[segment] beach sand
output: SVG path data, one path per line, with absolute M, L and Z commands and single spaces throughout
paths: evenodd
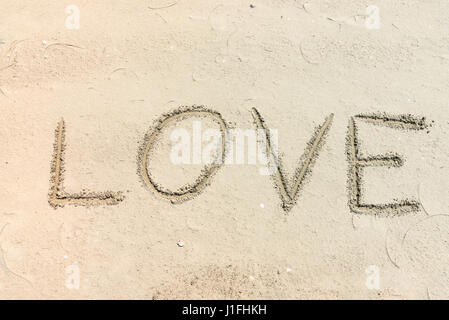
M 449 298 L 449 181 L 449 120 L 448 107 L 449 77 L 449 3 L 445 1 L 278 0 L 226 1 L 186 0 L 86 1 L 67 2 L 19 0 L 14 2 L 1 0 L 0 5 L 0 155 L 0 299 L 445 299 Z M 253 130 L 264 127 L 278 131 L 278 147 L 282 169 L 272 175 L 261 174 L 259 164 L 223 164 L 209 171 L 203 164 L 174 164 L 170 159 L 172 128 L 191 130 L 199 120 L 204 128 Z M 205 110 L 205 115 L 192 114 L 160 127 L 162 120 L 185 110 Z M 175 194 L 184 186 L 191 191 L 184 198 Z M 355 153 L 367 166 L 354 166 Z M 192 187 L 198 177 L 204 181 Z M 372 14 L 377 7 L 379 20 Z M 297 194 L 290 192 L 297 183 Z

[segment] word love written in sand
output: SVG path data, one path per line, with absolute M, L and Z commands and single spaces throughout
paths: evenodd
M 193 198 L 206 188 L 212 177 L 225 162 L 225 157 L 227 150 L 226 136 L 229 131 L 226 123 L 219 112 L 194 105 L 193 107 L 184 107 L 162 116 L 157 122 L 154 128 L 145 137 L 139 152 L 138 161 L 138 173 L 146 187 L 156 194 L 175 203 L 182 202 Z M 149 155 L 162 130 L 168 125 L 177 121 L 181 121 L 190 117 L 204 117 L 212 120 L 219 125 L 221 136 L 218 153 L 220 158 L 205 166 L 196 181 L 176 191 L 168 190 L 156 182 L 148 169 Z M 419 210 L 420 206 L 419 202 L 412 200 L 405 200 L 382 204 L 370 204 L 362 203 L 363 167 L 376 166 L 399 167 L 405 162 L 400 155 L 394 154 L 364 157 L 360 155 L 357 131 L 356 120 L 401 130 L 425 130 L 428 126 L 424 118 L 420 118 L 409 115 L 390 115 L 377 113 L 352 116 L 349 120 L 347 139 L 347 155 L 349 166 L 348 174 L 349 206 L 352 212 L 388 216 Z M 307 177 L 312 174 L 312 167 L 318 157 L 320 149 L 332 124 L 333 114 L 329 115 L 313 134 L 301 158 L 301 165 L 297 168 L 292 184 L 288 185 L 283 169 L 282 162 L 277 156 L 272 140 L 271 134 L 257 108 L 252 108 L 252 115 L 259 132 L 263 132 L 261 141 L 268 160 L 273 181 L 282 201 L 282 206 L 285 211 L 289 211 L 296 203 L 299 191 L 303 188 Z M 84 191 L 74 194 L 66 193 L 63 187 L 65 139 L 65 124 L 62 119 L 57 128 L 51 172 L 51 187 L 49 195 L 49 204 L 55 208 L 67 205 L 80 205 L 84 206 L 99 205 L 115 205 L 124 200 L 123 192 L 92 192 Z

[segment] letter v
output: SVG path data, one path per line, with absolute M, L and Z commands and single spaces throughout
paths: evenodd
M 264 133 L 263 136 L 270 168 L 273 169 L 272 174 L 281 197 L 283 209 L 288 212 L 295 204 L 298 193 L 305 180 L 306 176 L 311 172 L 311 168 L 320 148 L 324 142 L 324 138 L 331 125 L 334 115 L 330 114 L 326 119 L 322 126 L 318 127 L 304 154 L 304 160 L 301 167 L 296 170 L 295 178 L 290 191 L 287 185 L 283 172 L 281 161 L 279 160 L 275 150 L 273 150 L 269 132 L 265 125 L 264 121 L 260 114 L 256 108 L 252 108 L 252 114 L 258 129 Z

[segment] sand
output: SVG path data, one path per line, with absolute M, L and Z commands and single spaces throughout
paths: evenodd
M 0 149 L 0 298 L 5 299 L 369 299 L 449 299 L 449 218 L 449 183 L 446 179 L 449 161 L 448 73 L 449 69 L 449 3 L 445 1 L 356 1 L 301 0 L 207 1 L 203 0 L 89 1 L 66 2 L 21 0 L 0 2 Z M 261 174 L 262 165 L 250 163 L 249 156 L 242 157 L 244 163 L 174 164 L 170 159 L 172 130 L 196 130 L 198 123 L 227 137 L 231 130 L 263 130 L 258 143 L 265 143 L 265 155 L 277 164 L 269 174 Z M 221 140 L 218 150 L 223 161 L 232 149 L 228 141 Z M 264 129 L 276 129 L 278 154 L 272 140 L 272 132 Z

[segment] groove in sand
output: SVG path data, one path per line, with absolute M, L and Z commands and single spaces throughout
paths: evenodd
M 384 125 L 395 129 L 410 130 L 422 130 L 428 127 L 425 118 L 418 118 L 411 115 L 403 115 L 395 116 L 384 114 L 370 114 L 366 115 L 359 115 L 350 118 L 348 131 L 347 144 L 347 155 L 350 165 L 348 175 L 350 199 L 349 200 L 349 206 L 352 212 L 360 214 L 369 214 L 387 216 L 394 216 L 409 212 L 419 211 L 421 204 L 414 200 L 403 200 L 392 203 L 382 204 L 362 204 L 362 189 L 363 185 L 362 180 L 363 172 L 363 168 L 369 166 L 377 166 L 398 167 L 402 166 L 404 162 L 403 158 L 396 154 L 375 156 L 363 158 L 359 156 L 360 152 L 357 137 L 357 128 L 354 120 L 357 119 L 377 125 Z
M 63 190 L 63 183 L 65 139 L 65 123 L 62 119 L 58 124 L 55 135 L 56 135 L 54 150 L 54 155 L 51 168 L 51 187 L 49 195 L 49 204 L 55 208 L 67 205 L 94 206 L 92 205 L 115 205 L 122 201 L 124 198 L 121 192 L 114 192 L 108 191 L 97 193 L 85 191 L 75 194 L 69 194 Z
M 252 108 L 252 114 L 258 128 L 265 132 L 265 140 L 266 150 L 271 166 L 275 166 L 275 171 L 273 175 L 276 185 L 280 193 L 284 210 L 289 211 L 295 204 L 298 193 L 304 183 L 306 176 L 311 173 L 311 168 L 318 155 L 318 152 L 323 143 L 326 134 L 331 125 L 334 115 L 330 114 L 325 121 L 323 125 L 319 127 L 313 136 L 306 149 L 304 160 L 300 168 L 296 172 L 293 187 L 289 190 L 283 173 L 282 164 L 275 153 L 272 147 L 269 132 L 265 125 L 264 120 L 256 108 Z
M 175 203 L 191 199 L 197 195 L 207 186 L 210 179 L 218 170 L 223 164 L 225 159 L 226 143 L 226 136 L 227 126 L 220 113 L 207 109 L 202 106 L 194 106 L 190 107 L 182 107 L 170 113 L 164 115 L 158 120 L 156 125 L 151 134 L 146 135 L 138 156 L 138 173 L 146 186 L 156 194 Z M 153 146 L 163 128 L 169 124 L 180 119 L 193 116 L 207 117 L 211 118 L 220 125 L 221 139 L 221 158 L 210 165 L 206 166 L 193 184 L 185 186 L 177 191 L 166 190 L 162 186 L 155 182 L 148 170 L 148 157 Z

